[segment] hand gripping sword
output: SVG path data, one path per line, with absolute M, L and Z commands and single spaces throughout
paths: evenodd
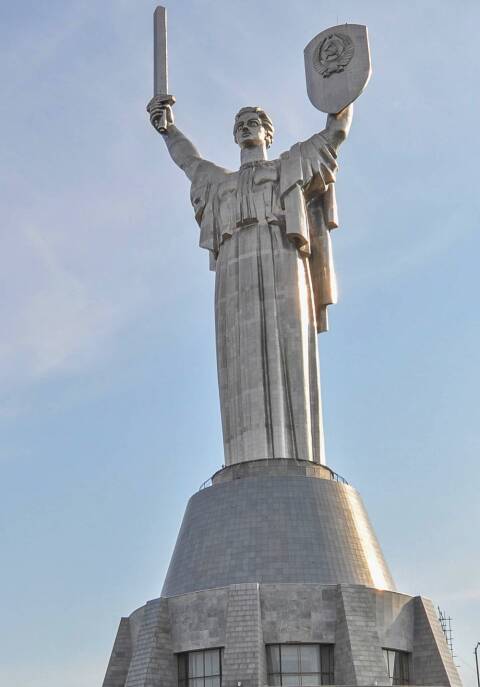
M 162 6 L 157 6 L 154 12 L 154 96 L 160 96 L 165 105 L 173 105 L 175 101 L 174 96 L 168 94 L 168 65 L 167 42 L 167 27 L 166 8 Z M 165 133 L 167 130 L 167 115 L 164 109 L 159 118 L 154 122 L 155 126 L 160 133 Z

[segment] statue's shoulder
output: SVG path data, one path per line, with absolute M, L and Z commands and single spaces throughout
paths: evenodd
M 206 206 L 211 203 L 217 192 L 219 186 L 236 173 L 230 170 L 226 169 L 206 160 L 200 160 L 191 178 L 191 187 L 190 196 L 197 220 L 200 221 Z
M 216 185 L 224 181 L 235 172 L 219 166 L 214 163 L 207 160 L 202 159 L 197 162 L 194 172 L 192 176 L 192 186 Z
M 320 150 L 326 149 L 332 156 L 336 157 L 336 151 L 326 136 L 324 131 L 314 134 L 306 140 L 300 141 L 294 144 L 280 155 L 278 161 L 280 162 L 290 160 L 301 157 L 308 157 L 317 155 Z

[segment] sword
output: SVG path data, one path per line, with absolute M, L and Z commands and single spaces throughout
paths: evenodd
M 157 6 L 154 12 L 154 96 L 160 96 L 166 105 L 173 105 L 175 101 L 174 96 L 168 94 L 168 64 L 167 41 L 167 25 L 166 8 L 162 6 Z M 167 115 L 164 109 L 161 115 L 155 122 L 155 126 L 160 133 L 165 133 L 167 130 Z

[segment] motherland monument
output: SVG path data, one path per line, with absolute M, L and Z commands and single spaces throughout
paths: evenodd
M 270 161 L 266 155 L 275 134 L 271 117 L 258 105 L 246 105 L 234 116 L 233 137 L 240 150 L 240 169 L 231 171 L 201 157 L 195 145 L 175 126 L 174 97 L 168 93 L 166 11 L 159 6 L 154 13 L 154 95 L 147 108 L 153 128 L 160 134 L 173 161 L 183 170 L 191 184 L 191 201 L 200 232 L 200 246 L 209 252 L 210 266 L 215 272 L 215 318 L 217 365 L 225 462 L 209 484 L 190 499 L 160 597 L 149 602 L 121 620 L 104 681 L 104 687 L 262 687 L 277 685 L 461 685 L 431 600 L 398 593 L 358 492 L 326 465 L 321 403 L 317 334 L 328 329 L 327 307 L 337 301 L 330 231 L 338 226 L 335 186 L 339 148 L 349 134 L 354 102 L 363 91 L 371 75 L 367 28 L 345 23 L 317 34 L 304 49 L 307 92 L 313 105 L 328 115 L 324 129 Z

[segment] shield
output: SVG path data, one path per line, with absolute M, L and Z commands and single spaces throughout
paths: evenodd
M 371 74 L 371 67 L 367 28 L 366 26 L 353 24 L 345 24 L 330 28 L 320 33 L 311 40 L 304 50 L 307 90 L 310 101 L 318 109 L 327 113 L 338 113 L 351 103 L 361 94 L 368 82 Z

